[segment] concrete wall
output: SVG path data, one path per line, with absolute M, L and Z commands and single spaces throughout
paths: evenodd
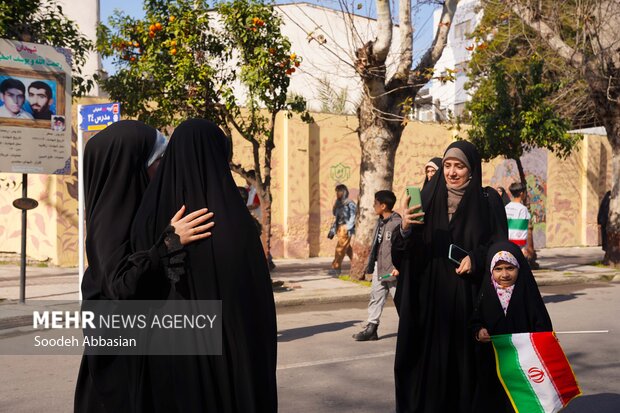
M 359 192 L 359 172 L 360 149 L 356 133 L 357 121 L 356 117 L 315 114 L 316 123 L 308 125 L 295 118 L 278 117 L 273 158 L 273 256 L 280 257 L 330 256 L 336 243 L 325 238 L 333 218 L 331 213 L 335 185 L 342 182 L 349 187 L 352 199 L 356 199 Z M 543 150 L 534 150 L 522 158 L 527 175 L 535 227 L 535 244 L 537 248 L 599 244 L 596 217 L 600 200 L 611 184 L 611 150 L 605 136 L 587 135 L 569 159 L 561 160 Z M 71 176 L 29 175 L 29 195 L 39 201 L 40 206 L 28 214 L 28 256 L 40 260 L 49 260 L 53 265 L 77 265 L 77 184 L 74 159 Z M 394 188 L 400 209 L 406 185 L 421 185 L 423 178 L 423 166 L 431 157 L 440 156 L 453 140 L 454 132 L 439 124 L 411 122 L 405 129 L 396 158 Z M 20 212 L 11 206 L 13 200 L 21 196 L 21 175 L 0 173 L 0 252 L 19 252 L 21 229 Z M 483 184 L 507 187 L 518 178 L 515 162 L 498 159 L 483 165 Z M 252 168 L 250 144 L 235 135 L 234 151 L 236 160 L 248 168 Z M 101 103 L 90 99 L 79 103 Z M 235 177 L 240 186 L 246 183 Z

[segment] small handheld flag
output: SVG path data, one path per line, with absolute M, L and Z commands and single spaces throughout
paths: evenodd
M 555 413 L 564 407 L 574 398 L 582 394 L 573 371 L 554 333 L 549 332 L 499 335 L 491 337 L 495 353 L 498 376 L 511 401 L 513 407 L 517 413 Z

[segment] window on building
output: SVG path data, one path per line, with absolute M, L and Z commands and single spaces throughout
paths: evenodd
M 456 117 L 462 116 L 465 110 L 465 102 L 460 102 L 462 103 L 455 103 L 454 107 L 454 111 L 453 115 Z
M 460 62 L 455 65 L 456 75 L 458 77 L 466 76 L 467 75 L 468 61 L 464 61 Z
M 455 31 L 454 35 L 455 37 L 455 41 L 458 41 L 465 40 L 467 35 L 470 34 L 471 30 L 471 20 L 466 20 L 466 21 L 459 23 L 455 25 Z

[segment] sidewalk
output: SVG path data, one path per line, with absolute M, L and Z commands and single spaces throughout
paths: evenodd
M 274 290 L 275 301 L 278 307 L 306 304 L 314 304 L 359 301 L 367 302 L 371 288 L 326 275 L 332 261 L 331 257 L 321 257 L 305 259 L 290 259 L 276 260 L 277 269 L 272 274 L 272 279 L 284 281 L 284 287 Z M 575 247 L 565 248 L 544 249 L 537 251 L 540 269 L 533 272 L 540 286 L 582 283 L 598 281 L 609 281 L 614 280 L 620 282 L 620 271 L 608 268 L 598 267 L 590 264 L 602 261 L 604 254 L 600 247 Z M 347 274 L 349 270 L 349 263 L 346 259 L 341 273 Z
M 354 302 L 367 302 L 371 288 L 326 275 L 333 258 L 327 257 L 305 259 L 286 259 L 276 260 L 277 269 L 272 273 L 272 279 L 285 282 L 282 286 L 274 289 L 275 302 L 277 307 L 311 304 Z M 31 316 L 32 307 L 37 305 L 36 301 L 51 300 L 74 301 L 78 299 L 78 277 L 76 268 L 38 267 L 27 267 L 26 307 L 17 303 L 19 296 L 19 266 L 11 265 L 0 265 L 0 329 L 6 328 L 7 323 L 14 324 L 23 315 Z M 599 247 L 543 249 L 538 252 L 541 269 L 534 271 L 539 286 L 582 283 L 597 281 L 620 281 L 620 271 L 589 265 L 603 259 L 603 253 Z M 343 266 L 343 274 L 347 274 L 349 270 L 348 259 Z

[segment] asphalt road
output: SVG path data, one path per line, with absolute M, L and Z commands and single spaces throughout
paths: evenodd
M 386 307 L 379 330 L 380 341 L 362 343 L 354 342 L 351 335 L 358 331 L 366 316 L 365 305 L 348 305 L 285 308 L 278 314 L 279 337 L 279 365 L 278 369 L 280 413 L 307 413 L 350 412 L 378 413 L 394 411 L 393 368 L 397 321 L 395 309 L 391 306 Z M 556 330 L 585 394 L 572 402 L 564 413 L 620 413 L 620 311 L 620 284 L 608 284 L 544 287 L 543 293 Z M 79 356 L 0 356 L 0 411 L 53 413 L 71 411 L 73 392 L 80 360 Z M 609 333 L 561 334 L 562 331 L 609 330 Z

